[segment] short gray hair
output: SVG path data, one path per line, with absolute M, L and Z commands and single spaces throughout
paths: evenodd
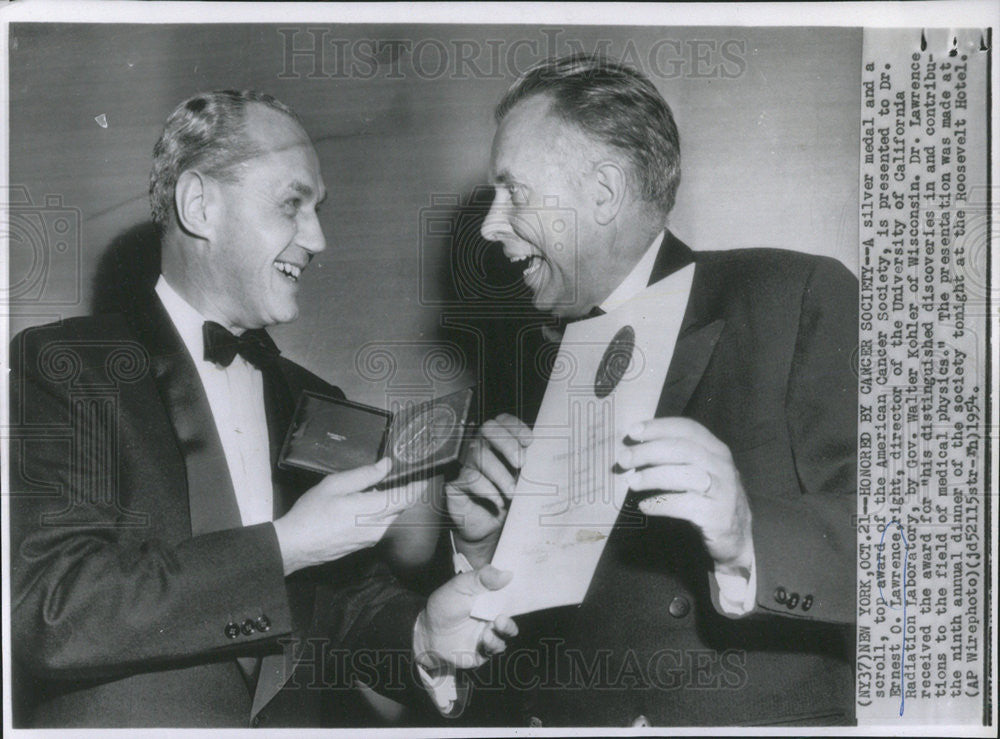
M 195 169 L 226 182 L 236 182 L 234 170 L 239 163 L 263 154 L 259 146 L 248 137 L 245 130 L 246 109 L 249 104 L 258 103 L 287 115 L 297 122 L 302 122 L 293 110 L 268 94 L 252 90 L 239 91 L 223 90 L 197 94 L 178 105 L 167 119 L 162 133 L 154 148 L 149 187 L 152 219 L 162 233 L 169 223 L 174 211 L 174 194 L 179 175 L 186 170 Z
M 550 95 L 552 102 L 552 112 L 594 139 L 621 152 L 631 164 L 630 180 L 643 200 L 657 205 L 665 216 L 673 207 L 681 176 L 679 136 L 671 110 L 654 85 L 642 74 L 622 64 L 599 55 L 576 54 L 542 61 L 523 74 L 507 91 L 494 111 L 498 124 L 518 102 L 538 94 Z

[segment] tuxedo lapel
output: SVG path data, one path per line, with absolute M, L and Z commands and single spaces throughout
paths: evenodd
M 293 471 L 279 468 L 278 459 L 283 442 L 291 421 L 293 409 L 293 394 L 287 374 L 283 371 L 279 362 L 275 361 L 264 373 L 265 408 L 268 428 L 269 450 L 272 474 L 273 494 L 273 515 L 276 520 L 288 511 L 301 491 L 301 486 L 297 484 L 297 476 Z
M 655 417 L 667 417 L 681 415 L 705 371 L 725 324 L 725 320 L 719 319 L 697 327 L 680 335 L 675 346 L 674 353 L 657 407 Z
M 726 321 L 715 313 L 715 285 L 705 277 L 705 266 L 687 246 L 668 231 L 654 264 L 649 284 L 653 284 L 691 263 L 696 263 L 687 305 L 655 416 L 664 417 L 681 415 L 706 369 Z
M 150 353 L 152 374 L 175 432 L 186 467 L 188 505 L 192 536 L 241 527 L 242 520 L 229 469 L 208 400 L 193 361 L 157 296 L 153 295 L 127 315 L 137 335 Z M 264 669 L 255 656 L 236 657 L 249 690 L 255 691 L 255 675 Z
M 187 495 L 192 535 L 239 527 L 242 521 L 229 470 L 208 401 L 193 361 L 155 292 L 134 303 L 127 317 L 136 336 L 149 352 L 153 378 L 174 429 L 187 471 Z M 277 468 L 277 460 L 294 407 L 294 399 L 300 389 L 286 370 L 287 362 L 278 358 L 263 374 L 274 501 L 274 518 L 285 514 L 315 477 Z M 251 681 L 253 695 L 251 718 L 272 700 L 290 676 L 301 652 L 301 639 L 290 639 L 281 652 L 272 653 L 261 658 L 255 687 Z M 301 635 L 308 628 L 315 591 L 308 578 L 293 576 L 286 580 L 294 632 Z M 256 657 L 237 658 L 249 680 L 258 666 Z
M 278 457 L 293 414 L 295 400 L 301 389 L 286 370 L 286 361 L 277 359 L 263 371 L 273 489 L 274 519 L 283 516 L 316 477 L 312 475 L 299 473 L 293 470 L 278 468 Z M 297 638 L 286 642 L 281 653 L 269 654 L 262 658 L 251 711 L 251 719 L 271 701 L 290 677 L 303 649 L 303 640 Z M 305 634 L 310 624 L 305 621 L 312 613 L 316 589 L 304 573 L 297 573 L 285 579 L 294 631 L 298 634 Z
M 241 518 L 226 459 L 209 404 L 194 363 L 157 296 L 152 294 L 127 315 L 139 340 L 146 346 L 151 358 L 151 373 L 174 429 L 187 472 L 187 494 L 192 536 L 242 526 Z

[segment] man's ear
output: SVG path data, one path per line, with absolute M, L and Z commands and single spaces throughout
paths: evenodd
M 598 163 L 595 167 L 596 182 L 595 219 L 600 225 L 606 225 L 616 218 L 624 202 L 628 187 L 626 173 L 619 163 L 609 160 L 605 160 Z
M 214 181 L 195 170 L 186 170 L 179 175 L 175 190 L 175 202 L 179 223 L 183 230 L 195 237 L 210 240 L 214 227 L 212 215 L 217 194 Z

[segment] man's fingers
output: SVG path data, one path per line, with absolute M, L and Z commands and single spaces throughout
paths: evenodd
M 679 464 L 668 464 L 660 466 L 652 467 L 641 470 L 631 470 L 626 474 L 625 479 L 630 489 L 637 491 L 652 490 L 658 490 L 693 493 L 703 497 L 711 489 L 712 479 L 709 473 L 697 465 Z
M 637 441 L 646 441 L 663 438 L 673 437 L 690 440 L 706 448 L 709 452 L 722 456 L 729 456 L 729 450 L 727 446 L 699 423 L 691 419 L 679 417 L 664 417 L 651 419 L 637 424 L 631 427 L 628 432 L 628 436 Z
M 376 463 L 329 475 L 320 483 L 329 493 L 353 493 L 372 487 L 385 478 L 391 467 L 391 459 L 383 458 Z
M 647 441 L 624 449 L 618 454 L 618 464 L 625 469 L 638 468 L 650 465 L 694 465 L 706 469 L 712 469 L 724 463 L 707 450 L 704 446 L 686 439 L 666 438 Z
M 478 583 L 482 585 L 482 591 L 491 590 L 499 590 L 508 584 L 513 579 L 513 572 L 500 570 L 490 565 L 486 565 L 476 572 L 476 578 Z
M 650 516 L 669 517 L 688 521 L 700 527 L 706 512 L 706 502 L 703 497 L 693 493 L 662 493 L 645 499 L 639 502 L 639 508 L 646 515 Z
M 509 617 L 505 615 L 499 615 L 493 622 L 492 627 L 501 637 L 512 638 L 518 635 L 519 629 L 514 621 Z
M 480 429 L 480 436 L 508 462 L 514 469 L 520 469 L 523 465 L 525 445 L 523 445 L 517 435 L 517 431 L 509 426 L 502 425 L 497 419 L 492 419 L 483 424 Z
M 450 510 L 458 511 L 462 509 L 461 499 L 464 498 L 477 505 L 482 505 L 482 501 L 489 501 L 497 510 L 493 515 L 499 515 L 506 509 L 507 503 L 493 484 L 483 475 L 475 471 L 471 471 L 470 477 L 465 479 L 459 478 L 453 483 L 446 485 L 446 491 L 449 501 Z M 460 503 L 455 506 L 452 501 Z
M 474 463 L 476 468 L 503 493 L 509 496 L 513 491 L 516 481 L 507 468 L 490 448 L 485 445 L 478 445 L 472 452 L 478 456 Z
M 392 488 L 386 490 L 358 493 L 368 498 L 380 499 L 384 502 L 381 508 L 383 515 L 390 515 L 394 516 L 411 507 L 420 499 L 421 495 L 426 488 L 422 485 L 411 484 L 402 487 Z
M 511 414 L 504 413 L 497 416 L 495 420 L 509 431 L 518 441 L 522 447 L 527 447 L 531 443 L 533 436 L 531 428 L 517 417 Z
M 481 635 L 479 644 L 480 650 L 485 656 L 489 656 L 501 653 L 506 649 L 506 642 L 491 629 L 486 627 Z

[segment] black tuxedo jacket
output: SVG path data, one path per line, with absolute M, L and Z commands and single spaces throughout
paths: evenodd
M 357 724 L 360 713 L 349 684 L 357 677 L 396 697 L 414 691 L 408 661 L 413 625 L 423 600 L 399 587 L 371 551 L 285 577 L 273 525 L 242 526 L 221 444 L 195 366 L 158 299 L 151 293 L 126 314 L 74 319 L 25 331 L 12 342 L 11 419 L 15 432 L 11 447 L 11 597 L 16 726 L 213 726 Z M 292 403 L 302 389 L 337 395 L 341 392 L 290 361 L 279 359 L 278 392 L 267 402 L 273 462 Z M 280 515 L 319 477 L 281 472 L 274 465 L 275 515 Z M 255 681 L 248 673 L 260 664 L 267 673 Z
M 855 530 L 857 379 L 853 365 L 857 336 L 857 280 L 837 261 L 774 249 L 695 253 L 668 233 L 657 257 L 651 284 L 692 262 L 695 267 L 690 297 L 655 416 L 684 416 L 696 420 L 729 446 L 750 501 L 757 571 L 756 609 L 750 616 L 734 620 L 715 611 L 709 589 L 710 561 L 696 530 L 685 522 L 641 515 L 635 494 L 627 498 L 582 606 L 521 616 L 522 635 L 500 664 L 479 672 L 470 714 L 473 723 L 627 726 L 644 719 L 654 725 L 853 724 L 853 622 L 855 618 Z M 522 329 L 515 354 L 485 370 L 493 411 L 507 410 L 532 423 L 546 386 L 548 359 L 555 357 L 536 329 Z

